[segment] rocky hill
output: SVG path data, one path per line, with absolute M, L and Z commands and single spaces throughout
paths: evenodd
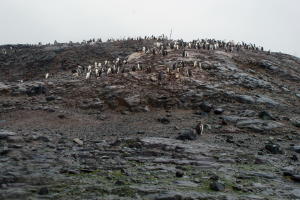
M 221 44 L 215 48 L 200 48 L 192 46 L 198 42 L 188 43 L 163 39 L 149 38 L 84 43 L 45 45 L 0 45 L 0 199 L 208 199 L 300 199 L 300 164 L 299 160 L 300 144 L 300 59 L 296 57 L 235 44 L 230 48 Z M 78 65 L 86 66 L 107 61 L 113 62 L 117 59 L 124 61 L 119 72 L 103 74 L 97 77 L 93 74 L 86 80 L 86 73 L 78 74 Z M 199 133 L 202 124 L 204 133 Z M 49 78 L 45 79 L 45 73 L 49 73 Z M 178 42 L 180 48 L 174 48 Z

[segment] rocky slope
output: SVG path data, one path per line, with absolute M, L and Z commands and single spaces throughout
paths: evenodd
M 188 49 L 188 57 L 182 57 L 182 50 L 168 50 L 168 56 L 141 53 L 142 46 L 153 46 L 154 40 L 127 40 L 86 45 L 81 44 L 45 46 L 2 46 L 6 51 L 0 55 L 0 199 L 199 199 L 300 199 L 300 165 L 299 161 L 300 143 L 300 59 L 289 55 L 261 51 L 243 50 L 230 52 L 220 49 L 211 51 L 207 50 Z M 128 65 L 142 65 L 144 70 L 116 74 L 85 80 L 84 76 L 75 77 L 71 72 L 79 65 L 86 65 L 118 58 L 131 58 Z M 187 69 L 192 70 L 192 76 L 187 76 L 182 72 L 178 77 L 175 72 L 165 70 L 178 61 L 184 61 Z M 201 122 L 204 126 L 204 134 L 200 136 L 195 134 L 194 128 Z M 202 68 L 193 67 L 194 60 L 202 63 Z M 50 73 L 49 79 L 44 79 L 45 73 Z M 151 71 L 144 69 L 149 66 L 153 67 Z

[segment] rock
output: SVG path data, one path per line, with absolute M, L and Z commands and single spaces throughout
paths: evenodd
M 58 118 L 63 119 L 67 117 L 63 114 L 59 114 L 58 117 Z
M 179 186 L 191 188 L 191 187 L 195 187 L 195 188 L 199 186 L 199 185 L 194 182 L 182 180 L 177 180 L 179 181 L 176 181 L 173 183 Z
M 292 180 L 296 182 L 300 182 L 300 175 L 292 175 L 291 177 L 291 181 Z
M 47 195 L 49 192 L 47 187 L 44 187 L 40 188 L 40 189 L 38 193 L 40 195 Z
M 292 124 L 296 127 L 300 128 L 300 119 L 296 118 L 292 118 L 294 119 L 291 119 Z
M 257 119 L 248 119 L 246 120 L 242 120 L 238 122 L 236 124 L 238 128 L 245 128 L 250 129 L 255 131 L 260 132 L 268 130 L 270 130 L 278 128 L 283 127 L 283 124 L 279 123 L 280 122 L 268 121 Z
M 163 192 L 157 195 L 156 194 L 154 198 L 150 198 L 150 199 L 159 200 L 182 200 L 183 198 L 182 194 L 178 192 L 175 192 L 170 191 L 166 192 Z
M 181 171 L 176 171 L 176 177 L 180 178 L 184 176 L 184 173 Z
M 118 186 L 122 185 L 125 185 L 125 182 L 121 181 L 122 180 L 117 180 L 115 183 L 115 185 L 120 185 Z
M 216 181 L 212 182 L 210 185 L 210 189 L 214 190 L 215 191 L 224 191 L 225 189 L 225 185 L 223 183 Z
M 209 113 L 213 108 L 214 107 L 210 104 L 206 102 L 204 102 L 200 104 L 200 109 L 204 111 L 205 112 Z
M 240 121 L 249 119 L 250 118 L 235 116 L 225 116 L 223 117 L 222 117 L 225 122 L 228 123 L 236 123 Z
M 285 167 L 281 169 L 283 173 L 283 176 L 290 176 L 294 175 L 296 171 L 294 167 L 290 166 L 286 166 L 288 167 Z
M 292 160 L 296 162 L 300 160 L 298 158 L 297 155 L 293 155 L 289 158 Z
M 270 98 L 265 96 L 259 95 L 259 98 L 255 101 L 258 103 L 266 104 L 270 106 L 274 106 L 272 107 L 277 106 L 281 104 L 277 102 Z
M 245 95 L 239 95 L 235 96 L 236 101 L 240 102 L 241 103 L 253 104 L 255 103 L 255 99 L 251 96 Z
M 178 140 L 195 140 L 197 139 L 197 135 L 194 129 L 185 129 L 180 132 L 178 137 L 175 138 Z
M 169 124 L 170 122 L 171 121 L 167 118 L 163 117 L 161 118 L 156 119 L 161 123 L 164 124 Z
M 141 99 L 140 95 L 133 95 L 135 96 L 130 96 L 126 98 L 123 99 L 125 103 L 128 107 L 132 107 L 140 104 L 141 100 Z
M 53 101 L 57 98 L 54 96 L 48 96 L 46 97 L 46 101 L 50 102 L 48 101 Z
M 249 74 L 245 73 L 235 73 L 230 77 L 235 79 L 236 84 L 241 85 L 247 88 L 253 88 L 251 89 L 258 88 L 262 88 L 271 89 L 272 87 L 271 83 L 268 82 L 261 79 L 259 79 Z
M 92 99 L 84 101 L 81 103 L 80 108 L 86 110 L 93 109 L 102 110 L 104 106 L 104 102 L 99 99 L 100 98 L 94 98 L 96 99 Z M 113 101 L 110 101 L 110 103 L 113 103 Z
M 37 141 L 50 142 L 50 139 L 48 137 L 44 136 L 38 136 L 36 139 Z
M 150 76 L 150 80 L 153 82 L 157 82 L 158 79 L 157 78 L 152 76 L 151 78 Z
M 297 198 L 298 199 L 299 198 L 300 200 L 300 189 L 295 189 L 291 191 L 290 192 L 290 193 L 293 198 Z
M 261 111 L 259 114 L 259 117 L 264 120 L 275 120 L 275 119 L 269 112 L 265 111 Z
M 28 88 L 26 92 L 28 96 L 32 96 L 37 95 L 45 94 L 47 91 L 46 87 L 44 85 L 37 83 L 35 84 L 34 84 L 30 87 Z
M 9 137 L 10 136 L 15 136 L 16 134 L 16 133 L 4 130 L 0 130 L 0 139 L 5 139 Z
M 214 110 L 214 113 L 218 115 L 223 113 L 225 111 L 221 108 L 218 108 Z
M 279 144 L 269 143 L 265 145 L 265 149 L 269 152 L 273 154 L 282 154 L 283 152 Z
M 5 94 L 10 93 L 8 92 L 12 89 L 11 88 L 10 86 L 5 84 L 1 82 L 0 83 L 0 94 Z
M 252 110 L 246 110 L 242 111 L 239 115 L 242 117 L 252 117 L 256 116 L 256 112 Z
M 13 136 L 9 136 L 7 139 L 7 142 L 14 143 L 20 143 L 24 142 L 24 140 L 22 136 L 18 136 L 17 135 Z
M 73 141 L 74 142 L 81 146 L 83 145 L 83 141 L 78 138 L 74 138 Z
M 300 146 L 292 146 L 290 149 L 293 151 L 297 152 L 295 153 L 300 153 Z

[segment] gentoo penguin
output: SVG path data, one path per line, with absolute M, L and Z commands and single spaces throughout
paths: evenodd
M 49 75 L 49 73 L 46 73 L 45 78 L 46 79 L 48 79 Z

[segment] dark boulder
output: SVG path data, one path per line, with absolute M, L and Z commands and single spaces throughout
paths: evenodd
M 197 135 L 194 129 L 186 129 L 182 130 L 179 134 L 179 136 L 175 139 L 181 140 L 185 140 L 183 141 L 188 140 L 195 140 L 197 139 Z

